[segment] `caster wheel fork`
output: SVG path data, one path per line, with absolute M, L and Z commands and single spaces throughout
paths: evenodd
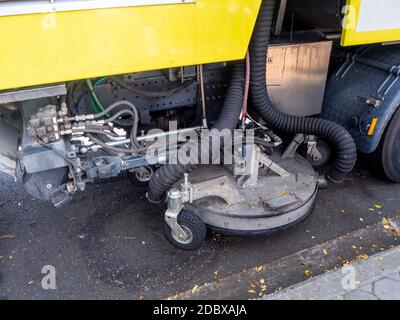
M 177 247 L 184 250 L 194 250 L 201 246 L 205 238 L 207 229 L 203 221 L 196 215 L 188 211 L 183 209 L 182 193 L 177 189 L 171 189 L 167 196 L 168 202 L 168 208 L 165 213 L 164 233 L 168 241 Z

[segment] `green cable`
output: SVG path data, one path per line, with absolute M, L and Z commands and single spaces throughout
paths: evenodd
M 90 79 L 87 79 L 86 81 L 90 94 L 92 107 L 96 113 L 99 113 L 105 110 L 103 106 L 98 98 L 92 83 Z M 121 122 L 117 120 L 112 121 L 116 124 L 123 126 L 130 126 L 130 124 L 128 124 Z M 96 86 L 108 79 L 108 77 L 104 77 L 99 80 L 95 83 L 95 87 Z M 104 114 L 108 117 L 110 117 L 111 116 L 107 113 Z M 99 109 L 100 111 L 97 110 Z
M 95 83 L 94 86 L 95 87 L 99 85 L 108 80 L 108 77 L 104 77 L 102 78 Z
M 90 79 L 87 79 L 86 82 L 91 96 L 95 104 L 101 111 L 102 113 L 105 109 L 104 108 L 100 102 L 96 94 L 92 83 Z M 104 114 L 108 117 L 111 116 L 107 113 Z
M 93 99 L 91 95 L 90 94 L 90 99 L 92 108 L 97 115 L 99 112 L 100 112 L 97 108 Z

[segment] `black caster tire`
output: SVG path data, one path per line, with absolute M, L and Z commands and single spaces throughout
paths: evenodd
M 379 173 L 388 179 L 394 182 L 400 183 L 400 108 L 394 115 L 390 122 L 388 127 L 385 132 L 377 149 L 371 156 L 375 166 Z
M 178 217 L 178 223 L 187 234 L 189 239 L 185 240 L 180 240 L 172 231 L 169 225 L 165 221 L 163 229 L 164 233 L 167 240 L 180 249 L 190 251 L 198 249 L 203 243 L 205 239 L 207 233 L 207 229 L 205 224 L 199 217 L 192 213 L 186 210 L 182 210 Z

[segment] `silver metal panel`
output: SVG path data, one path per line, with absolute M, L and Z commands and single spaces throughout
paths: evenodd
M 83 10 L 100 9 L 124 7 L 142 6 L 157 5 L 172 4 L 195 3 L 197 0 L 111 0 L 113 1 L 107 0 L 30 0 L 28 1 L 8 1 L 0 2 L 0 16 L 7 16 L 28 14 L 49 13 L 70 11 Z
M 65 95 L 67 92 L 65 84 L 60 85 L 56 85 L 36 87 L 32 87 L 20 90 L 12 90 L 0 92 L 0 104 L 5 104 L 10 103 L 30 100 Z
M 267 61 L 267 75 L 268 91 L 273 101 L 279 110 L 292 115 L 301 116 L 307 116 L 319 114 L 321 112 L 327 77 L 328 70 L 332 48 L 332 41 L 323 41 L 325 42 L 281 45 L 275 45 L 270 47 Z

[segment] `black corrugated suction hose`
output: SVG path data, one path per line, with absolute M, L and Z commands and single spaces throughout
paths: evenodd
M 316 118 L 296 117 L 281 112 L 275 108 L 268 95 L 266 79 L 266 60 L 270 38 L 276 0 L 263 0 L 250 46 L 251 64 L 251 97 L 253 104 L 264 121 L 282 131 L 292 133 L 300 133 L 318 136 L 334 144 L 336 155 L 331 169 L 327 176 L 332 180 L 337 181 L 342 181 L 345 177 L 354 167 L 357 157 L 356 146 L 353 139 L 346 129 L 333 122 Z
M 197 143 L 194 147 L 199 149 L 198 153 L 194 152 L 189 157 L 196 157 L 187 164 L 177 163 L 179 164 L 166 164 L 154 173 L 149 183 L 149 189 L 148 198 L 150 202 L 156 203 L 160 203 L 164 201 L 166 193 L 173 185 L 183 178 L 185 173 L 189 173 L 197 167 L 195 163 L 199 162 L 197 157 L 202 154 L 208 154 L 214 158 L 220 155 L 220 147 L 216 144 Z M 212 130 L 209 134 L 202 137 L 211 141 L 213 140 L 209 138 L 213 135 L 220 137 L 217 132 L 227 129 L 232 130 L 236 128 L 239 119 L 243 104 L 245 80 L 245 67 L 243 62 L 238 62 L 234 67 L 232 79 L 229 85 L 226 99 L 218 119 Z M 202 151 L 202 148 L 208 148 Z M 190 147 L 189 144 L 186 148 Z
M 280 130 L 292 133 L 301 133 L 319 136 L 333 143 L 336 147 L 336 156 L 334 164 L 329 173 L 329 177 L 335 181 L 341 181 L 354 167 L 356 160 L 356 146 L 351 136 L 344 128 L 337 124 L 326 120 L 291 116 L 283 113 L 274 107 L 268 95 L 266 84 L 266 62 L 275 4 L 275 0 L 263 0 L 252 40 L 250 49 L 252 62 L 251 67 L 251 94 L 253 103 L 262 118 L 268 123 Z M 218 120 L 213 129 L 221 130 L 228 129 L 233 130 L 237 124 L 243 104 L 245 69 L 244 65 L 241 61 L 235 67 L 225 102 Z M 161 167 L 152 177 L 149 183 L 148 200 L 158 204 L 164 201 L 166 193 L 173 185 L 183 178 L 184 174 L 190 172 L 198 166 L 190 163 L 198 163 L 198 158 L 188 164 L 168 164 Z M 193 157 L 208 151 L 210 155 L 218 156 L 220 150 L 212 150 L 213 146 L 206 144 L 198 144 L 199 154 L 194 153 Z M 210 133 L 207 138 L 214 133 Z M 207 148 L 207 150 L 200 149 Z

